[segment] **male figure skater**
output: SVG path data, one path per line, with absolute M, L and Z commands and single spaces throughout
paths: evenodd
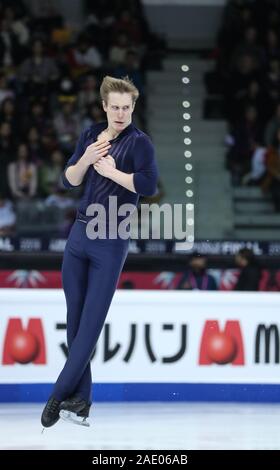
M 107 122 L 96 124 L 81 134 L 74 153 L 67 163 L 63 176 L 65 187 L 70 188 L 85 183 L 84 191 L 75 222 L 72 227 L 65 249 L 62 268 L 62 277 L 67 309 L 67 340 L 69 353 L 65 364 L 54 386 L 53 392 L 42 413 L 41 422 L 44 427 L 49 427 L 55 424 L 60 417 L 85 425 L 89 425 L 87 421 L 91 404 L 91 380 L 90 358 L 95 347 L 103 326 L 128 252 L 129 238 L 125 239 L 119 235 L 115 238 L 110 237 L 110 232 L 105 239 L 88 237 L 87 226 L 92 217 L 87 216 L 87 209 L 90 204 L 95 203 L 101 204 L 107 212 L 105 222 L 107 229 L 109 224 L 109 196 L 117 196 L 117 208 L 126 202 L 136 206 L 140 195 L 148 196 L 155 194 L 157 181 L 157 169 L 153 146 L 149 137 L 132 124 L 132 115 L 139 92 L 132 82 L 127 77 L 119 80 L 106 75 L 101 85 L 100 90 L 104 110 L 107 115 Z M 125 218 L 118 215 L 118 223 Z

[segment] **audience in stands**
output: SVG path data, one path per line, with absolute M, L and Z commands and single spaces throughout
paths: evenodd
M 215 114 L 227 119 L 229 130 L 225 140 L 228 147 L 226 155 L 226 167 L 231 172 L 233 186 L 258 184 L 265 190 L 271 192 L 276 212 L 280 212 L 280 187 L 278 154 L 279 148 L 278 130 L 280 125 L 280 2 L 272 0 L 255 1 L 241 0 L 229 0 L 224 10 L 224 16 L 217 40 L 217 47 L 214 53 L 216 63 L 214 71 L 206 75 L 206 85 L 210 96 L 220 95 L 223 99 L 205 108 L 211 115 L 211 106 L 215 106 Z
M 10 193 L 14 199 L 24 198 L 30 198 L 36 195 L 37 189 L 37 168 L 35 164 L 31 162 L 30 158 L 29 149 L 25 143 L 20 143 L 17 148 L 16 160 L 8 164 L 8 181 Z
M 14 203 L 16 209 L 21 200 L 34 205 L 39 198 L 47 198 L 46 204 L 62 207 L 75 207 L 79 191 L 71 193 L 71 197 L 61 193 L 60 176 L 66 160 L 71 156 L 79 133 L 87 127 L 104 120 L 104 115 L 99 98 L 99 85 L 104 75 L 109 74 L 117 77 L 128 75 L 139 89 L 142 97 L 136 107 L 136 124 L 140 123 L 145 131 L 145 73 L 148 68 L 157 68 L 164 52 L 164 42 L 150 32 L 140 0 L 117 0 L 113 2 L 106 0 L 84 1 L 86 23 L 78 30 L 73 30 L 67 25 L 54 0 L 40 0 L 25 2 L 21 0 L 4 1 L 0 1 L 0 188 Z M 72 219 L 69 215 L 66 224 Z
M 236 256 L 236 264 L 240 269 L 240 273 L 236 284 L 234 289 L 240 291 L 258 291 L 261 278 L 261 270 L 256 259 L 254 254 L 251 249 L 246 248 L 242 248 Z
M 207 273 L 207 258 L 204 256 L 197 253 L 193 253 L 190 258 L 187 270 L 183 274 L 181 279 L 178 284 L 177 289 L 186 290 L 216 290 L 217 286 L 216 282 L 213 276 Z

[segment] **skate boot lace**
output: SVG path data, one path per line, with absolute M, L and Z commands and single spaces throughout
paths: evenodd
M 47 406 L 47 410 L 51 413 L 56 413 L 60 402 L 54 398 L 53 398 L 48 402 Z

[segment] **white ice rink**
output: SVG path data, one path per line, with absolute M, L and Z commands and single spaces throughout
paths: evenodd
M 66 423 L 61 420 L 54 426 L 41 433 L 40 415 L 44 405 L 36 404 L 0 404 L 0 448 L 5 450 L 22 449 L 60 449 L 107 450 L 111 449 L 126 450 L 140 449 L 145 450 L 168 449 L 201 450 L 242 449 L 257 450 L 280 449 L 280 404 L 243 404 L 159 403 L 96 403 L 92 409 L 91 416 L 91 427 L 87 428 L 73 424 Z

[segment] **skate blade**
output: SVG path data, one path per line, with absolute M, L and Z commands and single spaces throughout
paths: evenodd
M 66 410 L 60 410 L 60 414 L 59 412 L 60 418 L 61 418 L 65 421 L 75 424 L 80 425 L 87 427 L 90 427 L 90 424 L 87 418 L 77 416 L 77 414 Z

